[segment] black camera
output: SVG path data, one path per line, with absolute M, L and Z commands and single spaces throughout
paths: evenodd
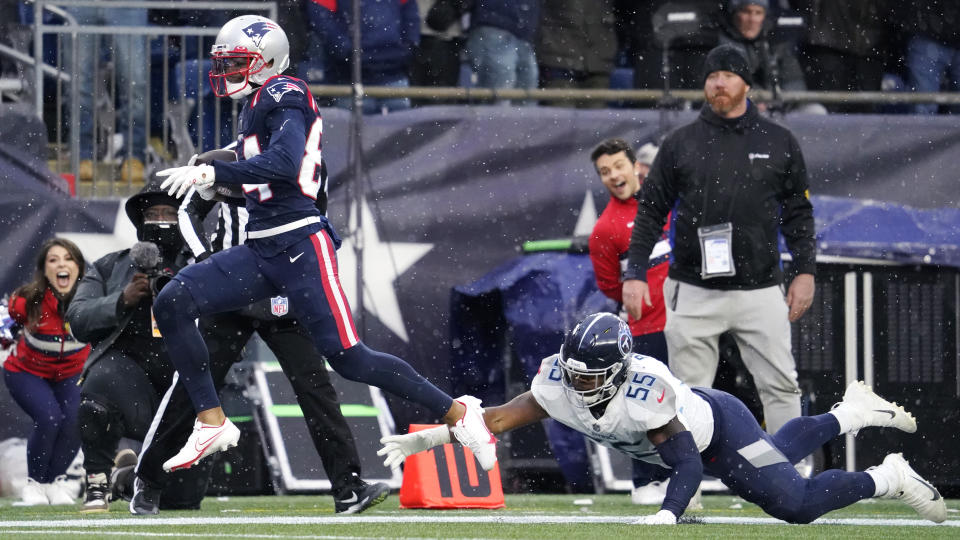
M 174 274 L 162 268 L 162 260 L 159 249 L 155 243 L 142 241 L 135 244 L 130 251 L 130 255 L 137 271 L 146 274 L 149 280 L 150 288 L 155 297 L 162 289 L 174 276 Z
M 174 276 L 174 274 L 165 270 L 156 269 L 152 272 L 146 272 L 148 276 L 151 290 L 155 297 Z

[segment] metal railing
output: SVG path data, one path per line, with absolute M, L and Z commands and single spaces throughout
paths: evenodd
M 106 3 L 95 0 L 34 0 L 34 57 L 13 51 L 0 50 L 4 55 L 17 54 L 17 59 L 34 67 L 36 111 L 52 126 L 54 153 L 51 168 L 58 172 L 68 172 L 81 181 L 80 114 L 92 115 L 95 131 L 93 144 L 102 151 L 93 153 L 88 173 L 91 177 L 82 196 L 126 196 L 140 186 L 138 177 L 120 174 L 119 161 L 144 151 L 145 176 L 153 166 L 188 156 L 195 147 L 223 146 L 234 134 L 221 132 L 222 121 L 229 118 L 236 127 L 236 103 L 213 99 L 205 106 L 203 96 L 207 83 L 204 65 L 208 55 L 201 43 L 218 32 L 218 27 L 180 26 L 107 26 L 79 24 L 70 12 L 73 7 L 95 7 L 102 9 L 138 8 L 167 11 L 174 15 L 181 11 L 254 12 L 276 19 L 278 9 L 275 2 L 202 2 L 123 0 Z M 424 102 L 475 104 L 513 100 L 557 105 L 565 101 L 592 101 L 622 106 L 674 108 L 704 101 L 702 90 L 624 89 L 496 89 L 473 87 L 397 87 L 311 85 L 310 90 L 318 97 L 412 98 Z M 79 36 L 94 36 L 98 42 L 117 45 L 119 39 L 144 39 L 147 49 L 159 49 L 161 79 L 157 86 L 147 77 L 141 98 L 147 102 L 143 118 L 135 119 L 128 107 L 124 133 L 116 133 L 115 101 L 121 89 L 132 96 L 134 88 L 117 88 L 117 70 L 103 69 L 98 65 L 78 66 L 77 46 L 71 46 L 72 55 L 67 60 L 60 52 L 66 42 L 75 43 Z M 782 92 L 775 96 L 765 91 L 753 91 L 750 96 L 761 102 L 789 104 L 920 104 L 960 105 L 960 93 L 862 92 Z M 95 105 L 92 110 L 82 110 L 77 87 L 69 74 L 89 69 L 98 85 L 94 90 Z M 55 66 L 44 65 L 44 36 L 57 36 L 57 53 Z M 142 149 L 133 147 L 133 122 L 142 122 L 151 143 Z M 43 83 L 55 84 L 53 107 L 44 104 Z M 53 14 L 62 24 L 44 23 L 43 13 Z M 196 40 L 196 55 L 187 55 L 188 40 Z M 153 67 L 149 53 L 144 60 L 148 74 Z M 170 92 L 171 81 L 177 83 L 177 94 Z M 175 67 L 193 65 L 195 72 Z M 123 148 L 116 148 L 115 141 L 123 139 Z M 174 39 L 180 42 L 179 52 L 172 43 Z
M 362 86 L 361 91 L 364 97 L 379 98 L 398 98 L 405 97 L 424 100 L 452 100 L 466 102 L 484 102 L 504 100 L 564 101 L 575 100 L 607 102 L 660 103 L 666 98 L 700 103 L 704 98 L 702 90 L 671 90 L 666 96 L 662 89 L 632 89 L 628 90 L 606 89 L 499 89 L 472 87 L 408 87 Z M 960 105 L 960 92 L 921 93 L 917 92 L 848 92 L 826 91 L 784 91 L 779 94 L 780 101 L 786 104 L 820 103 L 833 104 L 910 104 L 933 103 L 941 105 Z M 349 85 L 309 85 L 315 96 L 326 97 L 340 97 L 353 95 L 353 87 Z M 774 100 L 773 93 L 763 90 L 751 91 L 750 97 L 759 101 L 769 102 Z
M 193 143 L 187 125 L 193 123 L 197 134 L 197 146 L 203 146 L 205 110 L 202 97 L 206 82 L 204 38 L 215 37 L 220 27 L 176 26 L 113 26 L 80 24 L 71 12 L 73 8 L 97 8 L 101 11 L 132 8 L 165 12 L 176 15 L 183 11 L 198 12 L 234 13 L 238 10 L 263 14 L 275 20 L 278 12 L 276 2 L 241 1 L 232 3 L 128 0 L 105 2 L 93 0 L 34 0 L 34 59 L 44 59 L 44 36 L 56 35 L 56 65 L 37 69 L 34 61 L 35 106 L 37 114 L 53 125 L 55 154 L 51 166 L 56 172 L 71 172 L 78 181 L 89 176 L 89 185 L 84 181 L 85 195 L 104 196 L 124 196 L 136 191 L 145 176 L 159 163 L 193 150 Z M 79 66 L 78 38 L 82 36 L 93 36 L 95 51 L 107 50 L 105 66 L 109 67 L 116 58 L 118 47 L 133 46 L 133 40 L 143 40 L 147 55 L 143 60 L 147 76 L 145 81 L 134 81 L 129 76 L 126 88 L 117 88 L 118 74 L 115 69 L 107 69 L 97 62 L 90 66 Z M 134 117 L 133 107 L 126 107 L 127 116 L 119 119 L 127 126 L 124 133 L 116 133 L 115 103 L 121 90 L 127 100 L 144 100 L 143 117 Z M 78 84 L 74 84 L 69 75 L 89 70 L 94 85 L 92 110 L 84 110 L 81 105 Z M 81 171 L 81 145 L 80 118 L 92 114 L 93 135 L 90 164 Z M 44 101 L 44 71 L 58 74 L 54 88 L 53 119 Z M 158 50 L 162 65 L 160 84 L 155 86 L 151 80 L 152 50 Z M 152 106 L 159 102 L 160 130 L 151 145 Z M 144 148 L 133 148 L 135 123 L 142 123 L 147 143 Z M 131 162 L 123 175 L 118 166 L 122 157 L 124 163 L 143 153 L 142 168 L 137 170 Z M 176 95 L 171 95 L 170 84 L 175 65 L 180 65 Z M 219 123 L 223 114 L 220 100 L 214 100 L 213 121 Z M 63 24 L 44 23 L 44 13 L 52 15 Z M 196 84 L 195 93 L 188 95 L 188 76 Z M 195 72 L 187 73 L 188 61 L 195 61 Z M 196 44 L 196 55 L 187 55 L 187 47 Z M 69 44 L 70 58 L 63 58 L 62 50 Z M 69 130 L 65 130 L 64 112 L 69 117 Z M 220 144 L 221 130 L 214 130 L 215 136 Z M 179 50 L 171 43 L 173 39 L 179 41 Z M 122 138 L 124 144 L 118 149 L 116 142 Z M 237 116 L 234 107 L 227 115 Z M 69 166 L 64 163 L 65 155 L 69 157 Z M 125 185 L 117 181 L 119 175 Z

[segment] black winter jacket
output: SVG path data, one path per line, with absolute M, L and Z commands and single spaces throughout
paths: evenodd
M 83 336 L 82 340 L 92 344 L 93 348 L 85 364 L 83 379 L 89 370 L 117 340 L 137 313 L 137 309 L 121 307 L 120 298 L 126 285 L 131 281 L 133 274 L 137 271 L 130 255 L 130 248 L 108 254 L 93 263 L 78 284 L 76 293 L 67 310 L 66 317 L 75 336 Z M 176 262 L 170 265 L 168 269 L 174 273 L 185 265 L 182 257 L 178 257 Z M 162 347 L 162 341 L 157 339 L 158 347 Z M 149 298 L 141 302 L 150 302 Z
M 751 40 L 746 39 L 735 26 L 731 20 L 733 15 L 724 9 L 721 13 L 718 23 L 719 31 L 718 44 L 730 43 L 739 48 L 747 59 L 753 80 L 752 89 L 774 90 L 774 78 L 780 90 L 793 91 L 802 91 L 807 89 L 802 69 L 794 51 L 794 44 L 787 42 L 778 42 L 772 35 L 774 24 L 773 19 L 769 14 L 760 35 Z
M 905 31 L 926 36 L 943 44 L 954 47 L 960 47 L 960 3 L 955 0 L 922 0 L 907 4 L 899 8 L 904 12 L 903 17 L 898 19 L 906 21 Z
M 730 120 L 718 117 L 706 103 L 697 120 L 677 129 L 667 136 L 640 191 L 639 206 L 631 239 L 626 278 L 646 280 L 647 261 L 668 214 L 672 211 L 670 235 L 673 248 L 669 277 L 710 289 L 757 289 L 782 283 L 778 237 L 780 230 L 793 257 L 794 267 L 800 273 L 815 273 L 815 240 L 812 207 L 807 196 L 808 185 L 804 160 L 797 140 L 786 128 L 760 115 L 751 103 L 743 116 Z M 732 248 L 736 275 L 701 280 L 701 257 L 698 228 L 727 222 L 733 225 Z
M 475 27 L 484 26 L 490 26 L 507 31 L 522 40 L 535 44 L 541 16 L 541 0 L 475 0 L 471 15 L 471 26 Z
M 890 0 L 796 0 L 790 4 L 808 19 L 808 44 L 832 49 L 856 56 L 865 56 L 877 54 L 877 49 L 887 38 L 892 23 L 887 18 L 890 13 Z
M 599 73 L 608 74 L 613 69 L 617 46 L 614 11 L 614 0 L 544 0 L 536 54 L 539 65 L 585 73 Z

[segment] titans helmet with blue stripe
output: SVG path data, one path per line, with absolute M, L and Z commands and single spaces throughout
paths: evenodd
M 593 406 L 610 399 L 625 379 L 627 362 L 626 358 L 632 351 L 632 337 L 628 324 L 617 316 L 610 313 L 594 313 L 581 320 L 566 336 L 559 354 L 559 362 L 563 372 L 563 383 L 565 388 L 585 406 Z

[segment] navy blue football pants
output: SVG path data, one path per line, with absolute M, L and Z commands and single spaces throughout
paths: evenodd
M 453 400 L 421 376 L 408 364 L 397 357 L 369 349 L 358 338 L 346 297 L 340 285 L 334 246 L 327 232 L 323 229 L 297 242 L 276 256 L 262 257 L 245 244 L 216 253 L 199 263 L 185 267 L 159 294 L 154 304 L 154 313 L 170 357 L 197 412 L 220 406 L 208 365 L 208 350 L 194 321 L 199 317 L 242 308 L 258 300 L 279 295 L 287 296 L 295 307 L 298 320 L 308 331 L 319 353 L 324 356 L 335 371 L 345 378 L 377 387 L 424 406 L 439 418 L 445 415 Z
M 27 467 L 28 477 L 40 483 L 51 483 L 60 475 L 65 474 L 80 447 L 80 440 L 77 425 L 77 412 L 80 400 L 80 389 L 76 384 L 79 374 L 57 382 L 25 372 L 16 372 L 0 368 L 11 396 L 33 420 L 33 430 L 27 440 Z
M 839 424 L 832 414 L 793 418 L 772 436 L 763 431 L 745 405 L 732 395 L 717 390 L 698 387 L 693 390 L 706 399 L 713 410 L 715 427 L 712 442 L 701 454 L 705 472 L 723 481 L 735 494 L 759 506 L 771 516 L 793 523 L 809 523 L 829 511 L 845 507 L 857 501 L 872 497 L 875 492 L 875 485 L 868 473 L 829 470 L 809 479 L 802 477 L 793 465 L 841 433 Z

